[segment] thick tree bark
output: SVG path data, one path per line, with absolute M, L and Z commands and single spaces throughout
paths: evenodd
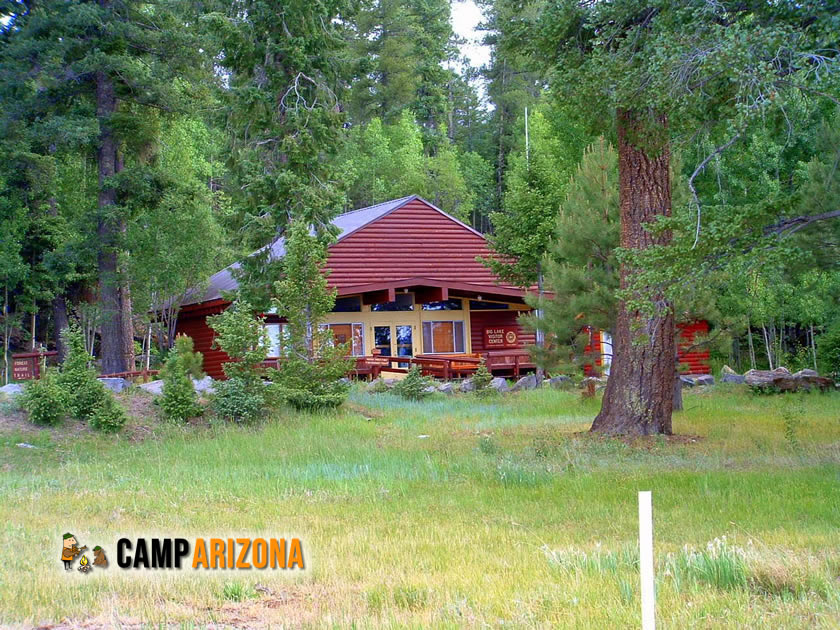
M 630 310 L 624 300 L 619 301 L 611 371 L 600 412 L 593 423 L 591 431 L 612 434 L 647 435 L 672 433 L 672 415 L 676 374 L 674 358 L 676 354 L 675 325 L 672 309 L 664 295 L 653 289 L 651 294 L 646 292 L 637 297 L 650 302 L 650 311 Z M 618 128 L 621 237 L 620 243 L 623 248 L 640 250 L 670 242 L 671 234 L 667 232 L 655 235 L 644 228 L 661 216 L 671 216 L 671 198 L 669 164 L 670 154 L 667 139 L 667 119 L 663 116 L 645 116 L 635 112 L 622 110 L 617 113 Z M 634 269 L 624 262 L 620 269 L 620 288 L 628 289 Z
M 101 325 L 101 371 L 106 374 L 133 370 L 133 337 L 131 323 L 131 304 L 126 282 L 119 261 L 118 239 L 124 228 L 124 221 L 115 215 L 116 189 L 106 185 L 107 180 L 119 172 L 118 144 L 110 125 L 110 118 L 116 112 L 117 98 L 112 80 L 102 71 L 96 73 L 97 118 L 100 124 L 100 134 L 97 156 L 99 175 L 99 219 L 97 229 L 99 240 L 98 266 L 99 278 L 99 300 L 102 320 Z

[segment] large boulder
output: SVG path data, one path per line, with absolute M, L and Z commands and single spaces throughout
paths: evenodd
M 201 379 L 192 379 L 193 384 L 194 388 L 197 393 L 213 393 L 215 390 L 214 380 L 209 376 L 206 376 Z
M 787 368 L 781 367 L 771 371 L 751 370 L 745 374 L 745 382 L 753 388 L 761 390 L 774 390 L 783 392 L 790 391 L 801 391 L 815 389 L 826 391 L 835 387 L 832 379 L 819 376 L 814 370 L 804 369 L 792 375 Z
M 454 394 L 454 388 L 452 382 L 444 382 L 439 385 L 437 389 L 438 392 L 448 395 Z
M 694 379 L 690 376 L 684 375 L 680 375 L 679 379 L 680 379 L 683 387 L 694 387 L 695 383 Z
M 155 396 L 163 394 L 163 380 L 156 380 L 148 383 L 145 383 L 138 386 L 141 390 L 145 391 Z
M 708 373 L 703 375 L 696 375 L 692 377 L 695 385 L 700 386 L 705 386 L 714 385 L 715 381 L 714 377 Z
M 459 388 L 461 392 L 466 393 L 471 392 L 475 390 L 475 384 L 471 378 L 468 378 L 461 382 L 460 388 Z
M 130 386 L 130 382 L 123 378 L 101 377 L 98 379 L 106 388 L 115 393 L 119 393 Z
M 0 394 L 5 394 L 8 398 L 13 398 L 23 393 L 23 386 L 19 384 L 15 383 L 10 383 L 1 387 L 0 388 Z
M 494 377 L 491 381 L 489 385 L 490 388 L 494 389 L 500 393 L 506 393 L 510 391 L 510 387 L 508 385 L 507 380 L 501 377 Z
M 734 373 L 723 373 L 721 376 L 721 382 L 724 383 L 745 384 L 745 376 Z
M 536 375 L 532 373 L 525 376 L 521 378 L 515 383 L 511 389 L 513 392 L 525 390 L 531 390 L 537 388 L 538 382 Z

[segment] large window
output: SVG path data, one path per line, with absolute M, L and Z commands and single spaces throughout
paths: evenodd
M 430 321 L 428 322 L 423 322 L 423 334 L 424 352 L 429 353 L 461 353 L 465 352 L 464 325 L 464 321 Z
M 485 301 L 471 300 L 470 303 L 470 310 L 505 310 L 510 308 L 509 304 L 496 302 L 489 302 Z
M 269 342 L 268 352 L 267 354 L 268 358 L 277 358 L 281 356 L 283 348 L 288 337 L 287 323 L 273 324 L 264 324 L 267 331 Z
M 326 328 L 332 331 L 334 342 L 338 344 L 349 344 L 349 354 L 352 356 L 360 356 L 364 355 L 364 326 L 360 323 L 340 323 L 338 324 L 330 324 L 322 325 L 322 328 Z
M 421 306 L 423 310 L 462 310 L 462 299 L 450 299 L 448 300 L 425 303 Z
M 395 301 L 376 304 L 372 305 L 371 309 L 376 312 L 391 311 L 413 311 L 413 294 L 407 293 L 401 293 L 394 296 L 396 297 Z
M 336 298 L 334 306 L 332 310 L 334 312 L 361 312 L 361 296 L 351 296 L 349 297 L 344 297 Z

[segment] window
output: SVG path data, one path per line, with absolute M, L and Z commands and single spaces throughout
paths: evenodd
M 423 334 L 424 352 L 431 353 L 461 353 L 465 352 L 464 325 L 464 321 L 433 321 L 431 322 L 423 322 Z
M 462 300 L 458 299 L 448 299 L 450 300 L 425 303 L 421 306 L 423 310 L 429 310 L 433 311 L 438 310 L 463 310 Z
M 268 358 L 277 358 L 281 356 L 283 348 L 288 337 L 288 325 L 283 323 L 279 324 L 271 324 L 264 324 L 267 331 L 269 341 L 268 352 L 267 354 Z
M 335 299 L 335 304 L 332 310 L 334 312 L 361 312 L 361 296 L 351 296 L 349 297 L 343 297 Z
M 474 300 L 470 300 L 470 310 L 502 310 L 509 309 L 510 305 L 505 303 L 491 302 L 482 301 Z
M 406 293 L 396 294 L 396 301 L 377 304 L 372 305 L 371 310 L 376 312 L 391 311 L 413 311 L 413 294 Z
M 364 355 L 364 326 L 360 323 L 344 323 L 342 324 L 327 324 L 320 327 L 332 330 L 334 342 L 340 344 L 349 344 L 349 354 L 352 356 L 360 356 Z

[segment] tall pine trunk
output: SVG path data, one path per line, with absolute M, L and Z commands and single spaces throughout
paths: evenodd
M 69 326 L 66 299 L 63 293 L 59 293 L 54 298 L 52 303 L 54 330 L 55 328 L 56 348 L 58 355 L 58 361 L 62 363 L 66 357 L 66 349 L 62 335 L 63 331 Z
M 676 349 L 674 316 L 670 304 L 664 296 L 655 292 L 638 296 L 650 302 L 651 312 L 631 310 L 623 300 L 619 302 L 611 370 L 600 412 L 593 423 L 590 431 L 611 434 L 647 435 L 652 434 L 671 434 L 676 375 L 675 362 Z M 667 119 L 663 116 L 640 116 L 637 112 L 621 110 L 617 113 L 618 135 L 621 237 L 620 242 L 622 248 L 641 250 L 671 242 L 671 235 L 668 231 L 655 236 L 644 228 L 661 216 L 671 216 L 670 154 L 667 138 Z M 620 286 L 622 290 L 629 288 L 634 269 L 625 262 L 620 267 Z
M 99 71 L 96 75 L 96 90 L 97 116 L 100 126 L 100 136 L 97 151 L 99 178 L 99 217 L 97 231 L 99 242 L 98 263 L 99 283 L 99 299 L 101 314 L 101 371 L 106 374 L 133 370 L 133 334 L 131 322 L 131 303 L 126 280 L 120 264 L 118 242 L 124 229 L 124 221 L 116 215 L 116 190 L 107 184 L 107 180 L 119 172 L 118 144 L 111 126 L 111 116 L 116 112 L 117 98 L 113 83 L 106 73 Z

